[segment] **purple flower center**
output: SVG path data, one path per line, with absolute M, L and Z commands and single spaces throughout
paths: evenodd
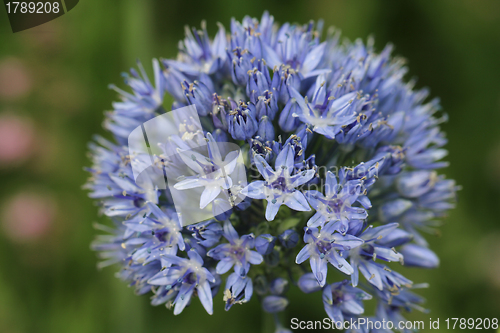
M 204 173 L 205 175 L 209 175 L 214 172 L 218 170 L 219 168 L 217 166 L 213 165 L 208 165 L 210 166 L 203 166 Z
M 145 202 L 145 200 L 141 198 L 137 198 L 133 200 L 134 206 L 138 208 L 140 208 L 144 206 Z
M 273 189 L 278 190 L 282 192 L 286 192 L 287 190 L 287 183 L 285 177 L 281 176 L 280 176 L 273 182 L 268 185 Z
M 343 302 L 344 301 L 344 297 L 342 291 L 337 289 L 334 289 L 332 292 L 332 298 L 333 304 L 338 304 Z
M 318 251 L 322 254 L 325 254 L 329 252 L 332 248 L 331 242 L 326 241 L 322 240 L 317 240 L 316 243 L 316 247 Z
M 341 199 L 335 198 L 336 199 L 329 200 L 327 203 L 327 209 L 329 213 L 335 212 L 333 213 L 339 214 L 343 205 L 343 201 Z
M 232 247 L 231 254 L 234 258 L 238 260 L 242 260 L 244 258 L 246 250 L 240 247 Z
M 193 284 L 197 282 L 197 277 L 196 273 L 192 272 L 186 274 L 183 279 L 183 282 L 189 284 Z
M 295 58 L 286 61 L 286 64 L 290 66 L 291 68 L 296 69 L 301 65 L 300 61 L 294 57 Z

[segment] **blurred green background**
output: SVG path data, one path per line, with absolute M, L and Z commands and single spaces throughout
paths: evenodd
M 202 19 L 207 20 L 209 33 L 216 33 L 216 21 L 228 25 L 232 16 L 241 21 L 244 15 L 259 17 L 266 8 L 281 23 L 288 21 L 305 23 L 311 19 L 324 19 L 326 26 L 335 25 L 349 39 L 375 37 L 378 51 L 388 42 L 395 44 L 395 53 L 408 59 L 411 77 L 418 77 L 417 87 L 431 87 L 432 96 L 439 96 L 451 120 L 442 127 L 447 131 L 450 167 L 443 171 L 463 186 L 457 207 L 444 222 L 440 236 L 429 236 L 432 248 L 441 258 L 441 268 L 431 271 L 406 269 L 401 272 L 415 282 L 429 282 L 431 287 L 421 291 L 431 314 L 413 313 L 406 316 L 410 320 L 440 318 L 442 331 L 447 317 L 480 318 L 500 318 L 500 226 L 497 208 L 500 202 L 500 1 L 469 0 L 465 1 L 297 1 L 275 2 L 260 0 L 248 2 L 221 0 L 184 2 L 180 1 L 124 0 L 95 2 L 82 1 L 69 13 L 47 24 L 16 34 L 11 33 L 4 9 L 0 17 L 0 333 L 31 332 L 258 332 L 268 325 L 269 317 L 263 314 L 257 301 L 224 312 L 221 294 L 215 301 L 215 315 L 207 315 L 197 300 L 178 317 L 161 306 L 156 308 L 149 305 L 147 296 L 138 297 L 123 283 L 114 277 L 116 266 L 99 272 L 96 268 L 97 258 L 88 247 L 96 232 L 91 223 L 106 220 L 97 216 L 97 209 L 81 188 L 87 177 L 81 167 L 89 165 L 86 145 L 94 133 L 102 133 L 103 111 L 110 109 L 117 95 L 106 87 L 110 83 L 121 83 L 120 73 L 135 65 L 136 57 L 149 66 L 152 57 L 175 57 L 177 41 L 183 38 L 184 25 L 199 27 Z M 319 294 L 305 296 L 293 288 L 287 318 L 297 317 L 301 320 L 320 320 L 325 317 Z

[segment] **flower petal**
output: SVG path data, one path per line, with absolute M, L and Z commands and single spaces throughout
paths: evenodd
M 306 260 L 310 257 L 309 245 L 305 245 L 298 254 L 296 258 L 296 263 L 299 264 L 303 263 Z
M 262 255 L 255 251 L 249 251 L 250 253 L 248 259 L 249 262 L 254 265 L 257 265 L 263 262 L 263 258 Z
M 175 304 L 174 311 L 174 315 L 177 315 L 181 313 L 186 306 L 190 301 L 192 294 L 194 290 L 194 285 L 189 285 L 183 284 L 180 289 L 178 294 L 174 302 Z
M 254 199 L 265 199 L 266 197 L 264 190 L 265 182 L 266 181 L 255 181 L 249 184 L 244 188 L 242 189 L 240 193 L 244 194 L 244 195 Z
M 223 274 L 230 270 L 232 267 L 234 263 L 234 261 L 230 258 L 226 258 L 219 261 L 216 267 L 216 273 L 219 274 Z
M 208 314 L 212 315 L 213 313 L 213 302 L 211 290 L 209 283 L 206 279 L 205 281 L 204 281 L 198 285 L 197 290 L 198 296 L 200 300 L 200 301 L 207 312 Z
M 289 144 L 284 147 L 278 155 L 275 162 L 275 169 L 278 170 L 282 168 L 287 170 L 289 174 L 291 174 L 293 170 L 294 164 L 294 156 L 295 154 L 293 149 L 290 144 Z
M 201 197 L 200 198 L 200 209 L 203 209 L 210 203 L 220 194 L 221 190 L 222 189 L 218 186 L 207 186 L 202 193 Z
M 327 261 L 318 257 L 314 256 L 313 255 L 310 259 L 310 263 L 312 271 L 321 287 L 325 285 L 326 281 L 327 271 Z
M 290 208 L 295 210 L 298 211 L 310 211 L 311 209 L 303 193 L 297 190 L 298 191 L 294 191 L 292 195 L 287 197 L 284 203 Z
M 282 203 L 274 199 L 274 204 L 272 201 L 268 201 L 266 212 L 265 216 L 267 221 L 271 221 L 274 220 L 275 217 L 278 212 L 279 209 L 282 204 Z

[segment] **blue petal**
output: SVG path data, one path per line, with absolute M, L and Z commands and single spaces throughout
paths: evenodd
M 404 257 L 404 265 L 412 267 L 435 268 L 439 266 L 439 259 L 435 253 L 429 249 L 415 244 L 407 244 L 400 249 L 401 253 Z
M 382 260 L 391 262 L 398 261 L 402 261 L 404 256 L 400 253 L 399 253 L 392 249 L 378 246 L 374 246 L 374 252 L 376 255 L 376 257 L 382 259 Z
M 264 181 L 258 180 L 260 181 L 254 181 L 241 190 L 241 193 L 251 198 L 256 199 L 265 199 L 266 197 L 265 193 L 264 192 L 265 181 Z
M 310 50 L 304 60 L 302 65 L 301 72 L 305 74 L 310 72 L 317 67 L 323 57 L 325 49 L 327 43 L 323 42 Z
M 316 210 L 318 210 L 319 206 L 319 203 L 318 198 L 324 199 L 324 197 L 322 193 L 316 190 L 311 190 L 304 192 L 304 193 L 311 206 Z
M 188 255 L 190 259 L 196 261 L 199 265 L 203 265 L 203 260 L 201 256 L 195 251 L 197 250 L 192 249 L 188 251 Z
M 299 190 L 293 192 L 292 196 L 288 196 L 285 201 L 285 205 L 289 206 L 288 207 L 297 211 L 310 211 L 311 209 L 305 197 Z
M 370 283 L 375 286 L 380 290 L 383 290 L 383 283 L 381 277 L 381 275 L 377 266 L 368 262 L 364 261 L 365 262 L 360 263 L 359 268 L 360 271 L 368 281 Z
M 216 267 L 216 273 L 219 274 L 223 274 L 230 270 L 232 267 L 234 263 L 234 260 L 231 258 L 227 258 L 220 261 L 219 261 Z
M 256 265 L 257 265 L 263 262 L 263 258 L 262 255 L 255 251 L 250 251 L 250 256 L 249 254 L 248 260 L 251 264 Z
M 198 296 L 203 306 L 209 315 L 213 314 L 213 302 L 211 290 L 209 283 L 206 280 L 199 284 L 197 288 Z
M 373 228 L 371 226 L 364 231 L 360 237 L 361 238 L 366 242 L 370 242 L 375 240 L 378 239 L 382 239 L 386 236 L 388 235 L 400 225 L 397 223 L 390 223 L 377 227 Z
M 332 250 L 331 250 L 329 254 L 326 258 L 333 266 L 342 272 L 348 275 L 352 274 L 354 270 L 353 269 L 347 261 L 336 252 L 338 251 Z
M 321 286 L 319 285 L 317 280 L 314 275 L 315 274 L 309 273 L 305 273 L 307 274 L 302 275 L 299 280 L 298 283 L 299 288 L 305 293 L 310 293 L 315 292 L 321 290 Z
M 351 275 L 351 282 L 354 287 L 358 285 L 359 279 L 359 274 L 357 260 L 351 258 L 351 262 L 350 263 L 353 268 L 353 272 Z
M 186 306 L 190 301 L 192 294 L 194 290 L 194 285 L 189 285 L 183 284 L 180 289 L 175 301 L 174 300 L 175 305 L 174 310 L 174 315 L 177 315 L 181 313 Z
M 385 203 L 379 207 L 379 217 L 382 222 L 391 222 L 413 206 L 412 202 L 408 200 L 402 199 L 395 199 L 397 200 L 390 201 Z
M 364 313 L 364 309 L 361 302 L 354 300 L 349 300 L 342 303 L 342 310 L 348 313 L 356 315 L 359 315 Z
M 229 220 L 224 223 L 224 236 L 228 241 L 232 243 L 239 238 L 238 234 Z
M 221 190 L 220 186 L 206 186 L 200 197 L 200 209 L 203 209 L 209 204 L 220 194 Z
M 305 245 L 298 254 L 296 258 L 296 263 L 299 264 L 303 263 L 306 260 L 310 257 L 309 245 Z
M 332 239 L 335 240 L 335 244 L 337 244 L 343 246 L 345 250 L 349 250 L 359 246 L 363 244 L 364 243 L 363 239 L 347 234 L 348 235 L 343 236 L 339 234 L 336 233 L 332 235 Z
M 307 225 L 307 226 L 312 227 L 322 227 L 327 220 L 321 213 L 317 212 L 308 220 Z
M 245 291 L 245 295 L 244 300 L 248 302 L 250 300 L 253 293 L 253 284 L 251 279 L 247 277 L 244 279 L 248 279 L 247 283 L 246 284 Z
M 206 279 L 210 282 L 215 283 L 216 281 L 216 279 L 208 269 L 205 269 L 205 271 Z
M 282 203 L 278 201 L 275 201 L 275 203 L 272 203 L 272 201 L 268 201 L 266 212 L 265 216 L 267 221 L 273 221 Z
M 222 159 L 218 144 L 209 131 L 206 135 L 208 140 L 208 149 L 209 157 L 212 161 L 217 163 L 218 162 L 222 161 Z
M 282 168 L 287 170 L 288 173 L 291 174 L 293 170 L 294 164 L 294 159 L 295 153 L 293 149 L 290 144 L 289 144 L 284 147 L 278 155 L 275 162 L 275 169 L 278 170 Z
M 291 177 L 292 187 L 297 187 L 306 183 L 311 180 L 314 176 L 316 172 L 315 170 L 309 169 L 311 170 L 303 171 L 298 174 Z
M 331 319 L 336 322 L 340 322 L 343 323 L 344 321 L 344 317 L 341 311 L 338 306 L 325 304 L 324 307 L 326 312 Z
M 148 202 L 147 205 L 149 209 L 154 215 L 158 220 L 163 220 L 166 218 L 166 214 L 155 204 L 151 202 Z
M 274 171 L 269 165 L 263 157 L 259 155 L 254 155 L 255 164 L 260 174 L 266 179 L 270 178 L 274 173 Z
M 325 285 L 326 281 L 327 271 L 327 264 L 326 260 L 321 259 L 318 257 L 314 256 L 310 258 L 310 263 L 312 271 L 321 287 Z
M 263 54 L 267 64 L 270 68 L 273 68 L 282 64 L 282 62 L 280 58 L 276 52 L 268 45 L 265 43 L 263 43 Z
M 328 171 L 326 175 L 325 186 L 325 194 L 327 197 L 331 197 L 335 194 L 337 193 L 338 188 L 337 178 L 332 172 Z

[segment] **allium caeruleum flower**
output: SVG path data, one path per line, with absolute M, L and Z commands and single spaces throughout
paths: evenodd
M 230 242 L 228 243 L 221 244 L 210 250 L 206 255 L 219 261 L 216 267 L 216 271 L 219 275 L 225 273 L 234 266 L 234 271 L 243 277 L 246 276 L 250 268 L 250 264 L 257 265 L 263 261 L 262 255 L 255 251 L 249 250 L 255 246 L 255 238 L 253 234 L 244 235 L 240 238 L 234 228 L 228 220 L 224 224 L 224 237 Z
M 175 184 L 174 188 L 181 190 L 199 187 L 205 187 L 201 197 L 200 208 L 204 208 L 218 197 L 222 190 L 227 190 L 231 187 L 233 183 L 230 176 L 236 166 L 236 157 L 239 152 L 231 152 L 223 159 L 216 142 L 210 133 L 207 134 L 209 160 L 199 153 L 192 151 L 187 151 L 178 149 L 179 154 L 185 164 L 197 174 L 181 181 Z
M 351 220 L 362 220 L 366 219 L 368 215 L 366 210 L 362 207 L 352 207 L 352 204 L 356 203 L 364 192 L 363 181 L 356 179 L 344 182 L 345 173 L 341 170 L 341 180 L 338 184 L 335 174 L 327 170 L 324 187 L 325 189 L 325 195 L 315 190 L 307 191 L 306 195 L 310 204 L 316 211 L 315 215 L 306 223 L 310 227 L 323 227 L 326 222 L 330 221 L 337 222 L 338 231 L 344 235 L 348 229 L 348 222 Z M 370 205 L 368 200 L 367 204 Z
M 329 223 L 319 231 L 317 228 L 305 227 L 304 243 L 307 243 L 297 256 L 296 263 L 300 264 L 309 258 L 311 269 L 321 287 L 325 285 L 327 274 L 327 263 L 329 263 L 342 272 L 348 275 L 352 274 L 353 270 L 351 266 L 343 257 L 339 251 L 348 251 L 363 244 L 363 240 L 351 235 L 342 236 L 340 233 L 336 233 L 335 224 Z
M 262 156 L 258 155 L 255 156 L 255 164 L 259 172 L 265 180 L 258 180 L 251 183 L 241 191 L 242 193 L 253 199 L 267 199 L 267 205 L 265 217 L 269 221 L 273 221 L 279 209 L 283 204 L 296 211 L 309 211 L 310 208 L 304 195 L 297 187 L 306 183 L 314 177 L 314 170 L 308 170 L 297 173 L 299 174 L 291 175 L 294 170 L 294 159 L 295 153 L 291 145 L 285 145 L 276 158 L 275 169 L 271 168 Z
M 344 322 L 344 316 L 354 316 L 362 314 L 364 313 L 363 300 L 368 300 L 373 297 L 361 289 L 350 286 L 348 280 L 343 280 L 345 281 L 334 283 L 323 288 L 323 299 L 325 310 L 331 319 L 337 322 Z
M 176 60 L 153 60 L 154 81 L 150 81 L 141 64 L 124 76 L 129 92 L 112 85 L 120 99 L 106 115 L 105 127 L 115 138 L 114 143 L 98 137 L 89 145 L 93 164 L 88 170 L 91 175 L 85 187 L 111 221 L 112 227 L 97 226 L 109 234 L 99 236 L 92 246 L 103 260 L 100 267 L 117 263 L 122 266 L 118 276 L 135 288 L 137 295 L 153 292 L 151 304 L 166 304 L 177 315 L 197 297 L 209 313 L 224 304 L 226 310 L 257 297 L 266 311 L 275 314 L 288 306 L 287 289 L 297 286 L 305 293 L 316 293 L 319 303 L 323 299 L 326 314 L 336 321 L 364 316 L 365 302 L 377 302 L 376 311 L 371 320 L 402 320 L 404 310 L 421 309 L 422 299 L 410 291 L 418 286 L 397 272 L 398 265 L 426 268 L 438 267 L 439 259 L 429 247 L 422 232 L 434 233 L 436 224 L 454 205 L 457 186 L 437 170 L 448 165 L 444 160 L 446 139 L 439 126 L 447 117 L 438 115 L 439 101 L 428 99 L 428 90 L 415 90 L 412 83 L 404 80 L 407 69 L 400 58 L 391 56 L 391 45 L 376 53 L 372 41 L 341 42 L 339 33 L 332 28 L 324 35 L 322 23 L 277 25 L 267 12 L 259 20 L 245 16 L 242 22 L 232 20 L 228 32 L 221 24 L 213 40 L 208 36 L 206 28 L 187 30 Z M 157 145 L 160 153 L 151 156 L 129 152 L 126 145 L 129 134 L 146 122 L 167 111 L 195 105 L 201 124 L 188 117 L 175 122 L 178 132 Z M 153 162 L 151 171 L 163 177 L 162 170 L 179 177 L 175 189 L 181 193 L 189 189 L 200 190 L 200 198 L 188 203 L 194 207 L 212 207 L 215 218 L 192 224 L 177 213 L 171 191 L 160 188 L 146 178 L 139 183 L 134 180 L 133 165 L 143 165 Z M 238 146 L 246 161 L 247 175 L 245 184 L 233 180 L 235 152 L 223 151 L 219 143 L 230 143 Z M 196 154 L 192 149 L 206 146 L 209 155 Z M 164 102 L 167 92 L 175 100 L 170 109 Z M 278 320 L 276 332 L 290 332 Z
M 189 302 L 195 288 L 201 302 L 210 315 L 213 311 L 213 302 L 211 292 L 210 282 L 215 282 L 215 279 L 209 271 L 203 265 L 203 260 L 194 248 L 188 251 L 189 259 L 168 255 L 164 255 L 173 266 L 166 269 L 158 273 L 154 276 L 150 278 L 148 282 L 152 285 L 159 285 L 164 286 L 168 290 L 180 286 L 175 301 L 174 315 L 180 313 Z

